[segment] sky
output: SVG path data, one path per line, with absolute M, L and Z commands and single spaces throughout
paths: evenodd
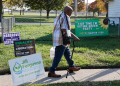
M 94 2 L 96 0 L 88 0 L 88 3 Z M 87 3 L 87 0 L 85 0 L 85 3 Z

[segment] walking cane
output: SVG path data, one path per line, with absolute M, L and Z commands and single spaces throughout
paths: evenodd
M 75 48 L 74 39 L 73 40 L 73 48 L 72 52 L 71 59 L 72 60 L 74 49 Z M 71 70 L 67 69 L 67 73 L 66 77 L 67 79 L 68 73 L 73 73 L 73 70 Z M 70 62 L 71 64 L 71 61 Z

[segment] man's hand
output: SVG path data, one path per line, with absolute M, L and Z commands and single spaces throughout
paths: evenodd
M 80 39 L 71 32 L 71 36 L 73 37 L 75 41 L 79 41 Z M 61 30 L 67 34 L 66 29 L 61 29 Z

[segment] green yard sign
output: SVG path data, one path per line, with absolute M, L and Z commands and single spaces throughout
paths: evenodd
M 107 36 L 108 34 L 108 25 L 106 25 L 103 23 L 103 19 L 87 19 L 83 20 L 75 20 L 75 35 L 79 37 L 83 37 L 94 36 Z

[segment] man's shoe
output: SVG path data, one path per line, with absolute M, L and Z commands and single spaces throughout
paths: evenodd
M 81 69 L 80 67 L 69 67 L 69 70 L 72 71 L 77 71 Z
M 62 76 L 60 75 L 58 75 L 54 73 L 49 72 L 48 75 L 48 77 L 54 77 L 57 78 Z

